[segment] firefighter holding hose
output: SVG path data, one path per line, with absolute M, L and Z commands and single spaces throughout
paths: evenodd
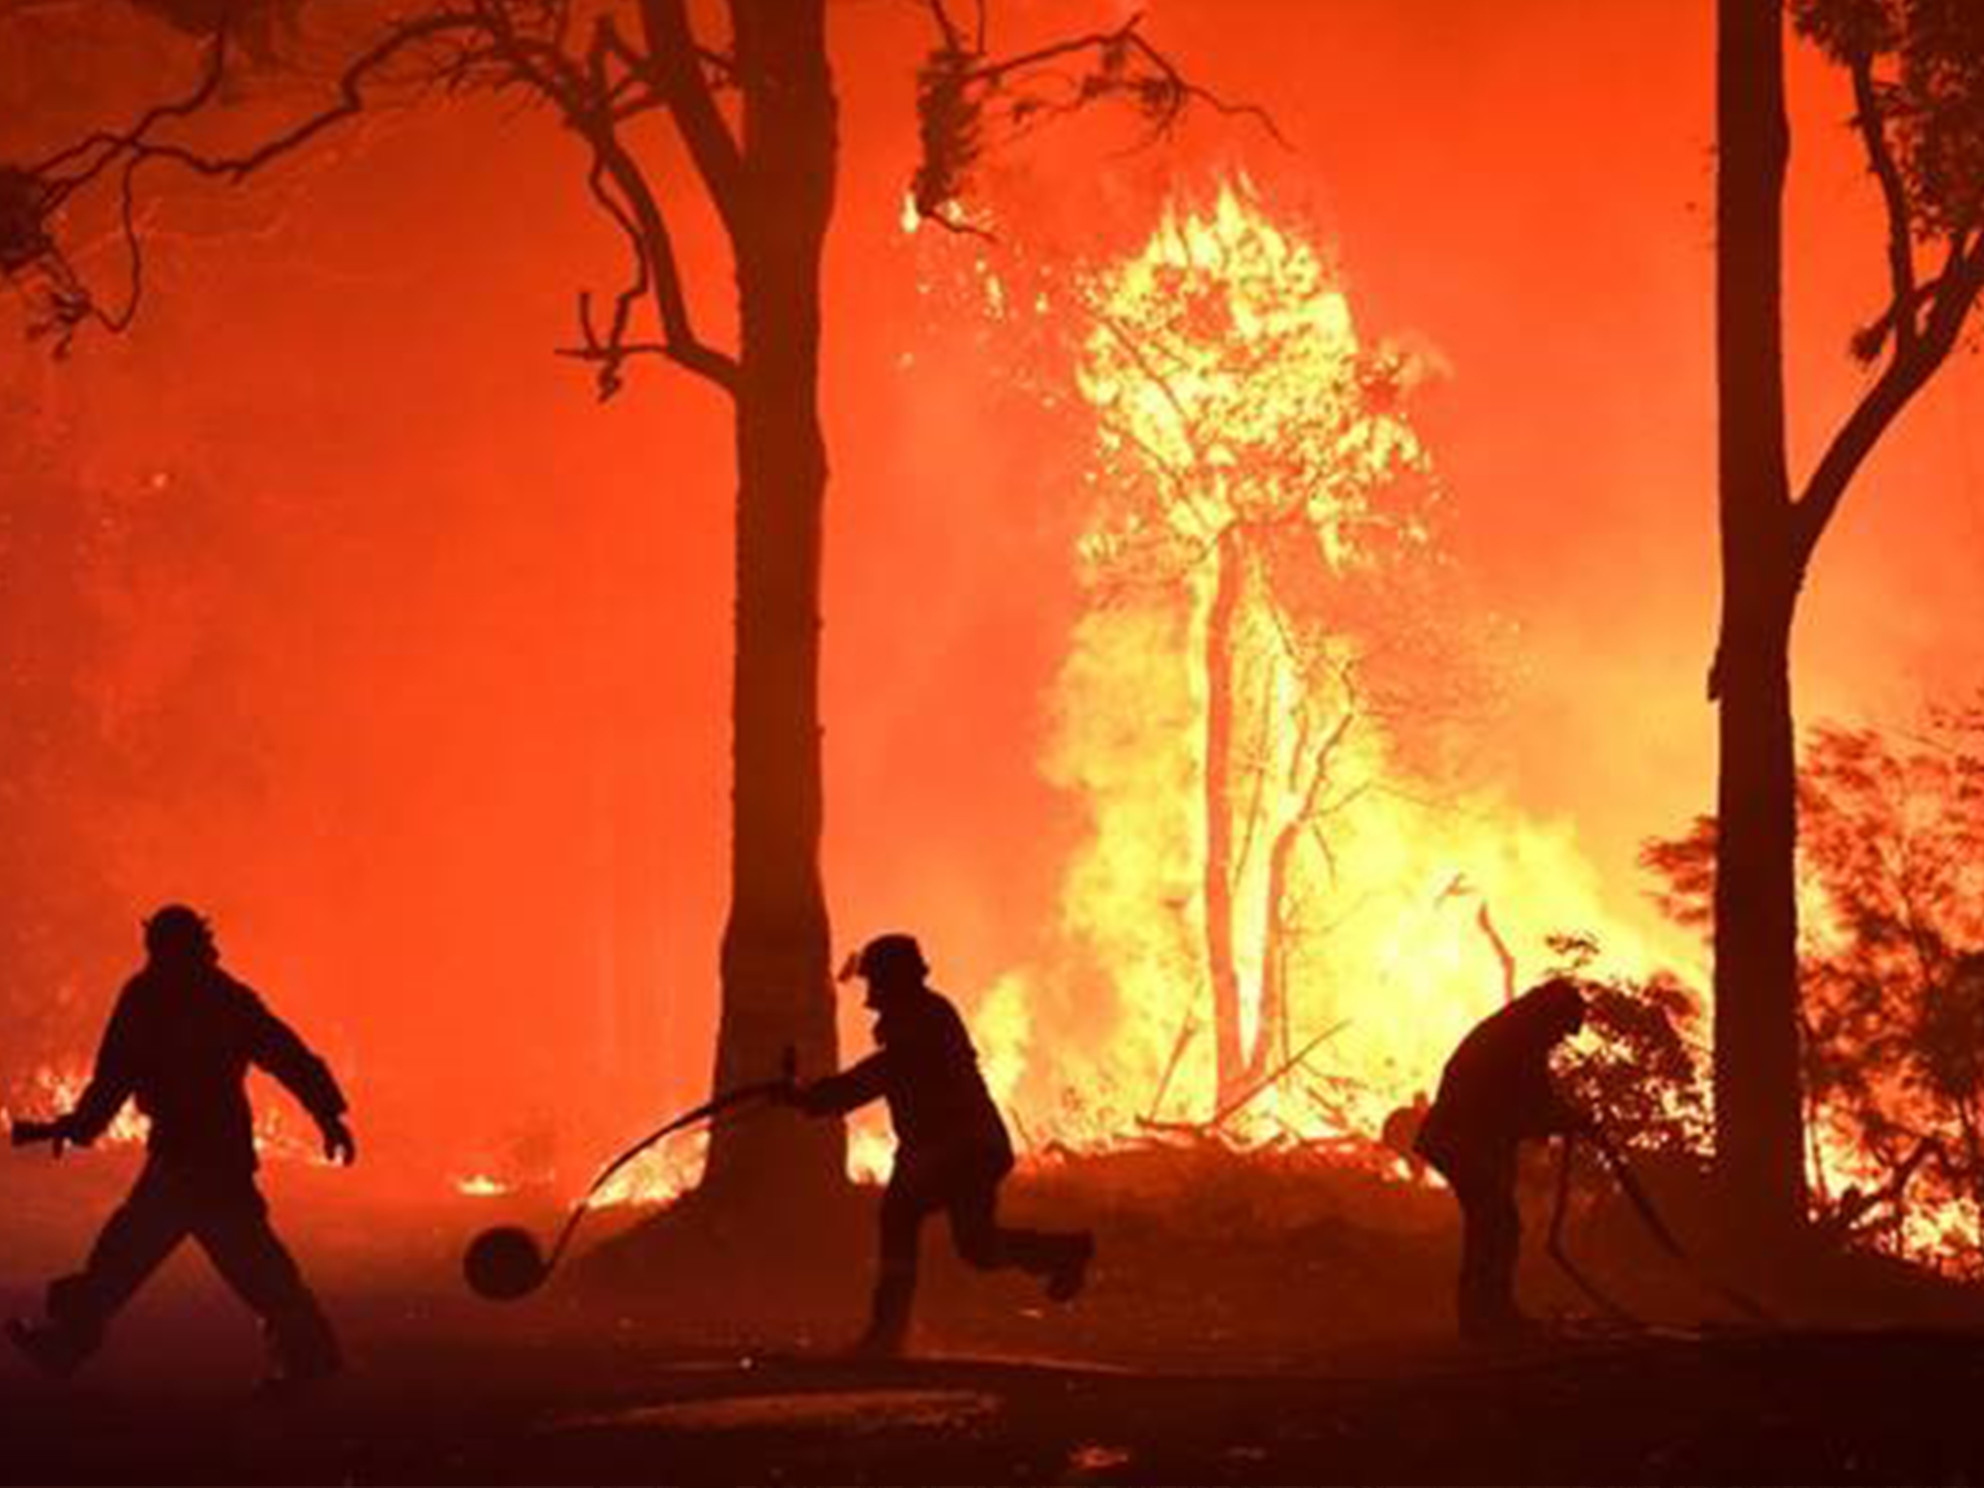
M 1552 1051 L 1583 1028 L 1586 1004 L 1574 981 L 1559 976 L 1534 987 L 1477 1025 L 1462 1041 L 1445 1066 L 1437 1095 L 1418 1133 L 1416 1150 L 1452 1187 L 1462 1213 L 1463 1237 L 1458 1293 L 1458 1323 L 1464 1338 L 1490 1342 L 1522 1334 L 1530 1326 L 1515 1301 L 1515 1274 L 1520 1242 L 1520 1216 L 1516 1193 L 1518 1148 L 1523 1141 L 1593 1132 L 1589 1117 L 1562 1096 L 1550 1073 Z
M 866 1356 L 894 1356 L 904 1349 L 917 1279 L 920 1232 L 926 1217 L 945 1212 L 960 1256 L 977 1269 L 1019 1268 L 1043 1278 L 1050 1298 L 1068 1301 L 1082 1289 L 1095 1245 L 1087 1232 L 1048 1233 L 1002 1227 L 997 1221 L 997 1190 L 1015 1161 L 1005 1125 L 984 1084 L 965 1024 L 948 1000 L 927 984 L 928 968 L 916 939 L 898 932 L 873 939 L 841 972 L 841 981 L 861 978 L 867 985 L 866 1005 L 875 1013 L 875 1052 L 839 1074 L 786 1088 L 781 1098 L 814 1116 L 846 1113 L 879 1098 L 886 1100 L 898 1142 L 894 1167 L 881 1204 L 879 1266 L 869 1326 L 853 1351 Z

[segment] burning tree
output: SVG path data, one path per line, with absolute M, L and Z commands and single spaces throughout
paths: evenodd
M 1288 986 L 1298 942 L 1327 931 L 1332 909 L 1333 825 L 1376 781 L 1371 725 L 1403 701 L 1372 661 L 1383 632 L 1365 625 L 1374 589 L 1396 584 L 1394 637 L 1410 629 L 1410 568 L 1429 561 L 1430 461 L 1399 406 L 1413 370 L 1399 353 L 1361 345 L 1342 289 L 1328 265 L 1229 186 L 1208 214 L 1168 214 L 1141 254 L 1088 284 L 1082 304 L 1090 324 L 1078 381 L 1098 420 L 1101 508 L 1083 546 L 1087 582 L 1099 607 L 1154 606 L 1174 613 L 1198 654 L 1201 957 L 1215 1047 L 1217 1101 L 1222 1111 L 1294 1060 Z M 1186 1018 L 1173 1065 L 1199 1026 L 1196 1013 Z
M 736 439 L 737 494 L 731 901 L 724 937 L 716 1083 L 722 1088 L 766 1077 L 789 1047 L 810 1071 L 836 1063 L 827 920 L 817 854 L 823 813 L 818 696 L 822 517 L 828 465 L 818 406 L 822 258 L 839 165 L 826 0 L 727 0 L 728 36 L 702 35 L 685 0 L 430 0 L 410 6 L 320 6 L 305 0 L 140 0 L 206 42 L 199 80 L 122 128 L 97 131 L 29 165 L 0 165 L 0 269 L 37 304 L 35 327 L 65 348 L 84 327 L 124 330 L 137 312 L 145 279 L 137 202 L 147 169 L 168 165 L 219 182 L 242 184 L 364 114 L 380 97 L 496 92 L 544 109 L 585 148 L 587 192 L 626 246 L 626 278 L 606 296 L 579 295 L 576 342 L 561 353 L 590 368 L 602 399 L 619 393 L 635 365 L 655 360 L 691 374 L 732 404 Z M 934 31 L 920 90 L 925 156 L 915 178 L 918 210 L 950 226 L 973 162 L 1007 132 L 1102 101 L 1125 100 L 1159 136 L 1196 100 L 1226 107 L 1187 81 L 1142 35 L 1138 19 L 1000 56 L 989 50 L 984 4 L 967 27 L 939 0 L 926 0 Z M 232 149 L 210 149 L 192 131 L 225 102 L 240 35 L 267 56 L 315 16 L 340 55 L 330 96 L 272 133 Z M 708 1184 L 786 1204 L 838 1179 L 845 1154 L 835 1123 L 744 1123 L 720 1125 L 709 1150 Z M 670 130 L 728 245 L 739 319 L 734 349 L 703 334 L 667 205 L 673 169 L 655 126 Z M 108 184 L 131 272 L 123 296 L 106 302 L 65 255 L 57 228 L 90 188 Z
M 1038 1148 L 1104 1146 L 1188 1125 L 1187 1139 L 1315 1144 L 1389 1164 L 1376 1140 L 1390 1115 L 1431 1086 L 1466 1031 L 1554 962 L 1549 932 L 1584 925 L 1603 935 L 1605 974 L 1640 1003 L 1666 957 L 1616 911 L 1569 821 L 1539 817 L 1510 798 L 1481 739 L 1515 659 L 1512 630 L 1477 598 L 1443 541 L 1448 497 L 1406 411 L 1425 361 L 1362 341 L 1334 265 L 1248 184 L 1172 201 L 1122 260 L 1046 263 L 985 244 L 933 240 L 930 290 L 949 346 L 959 308 L 983 317 L 972 355 L 1001 357 L 1087 460 L 1069 548 L 1079 603 L 1044 711 L 1039 769 L 1082 815 L 1061 872 L 1055 933 L 992 986 L 972 1017 L 990 1081 Z
M 1735 1206 L 1758 1231 L 1788 1231 L 1804 1218 L 1798 1014 L 1797 807 L 1789 655 L 1797 602 L 1813 554 L 1867 456 L 1956 348 L 1984 286 L 1984 13 L 1970 0 L 1791 0 L 1794 20 L 1853 80 L 1856 131 L 1881 197 L 1886 229 L 1887 302 L 1853 339 L 1854 354 L 1877 371 L 1795 495 L 1789 473 L 1782 357 L 1782 204 L 1789 150 L 1784 94 L 1784 0 L 1719 0 L 1717 316 L 1723 607 L 1709 694 L 1718 706 L 1719 751 L 1714 1020 L 1717 1158 Z

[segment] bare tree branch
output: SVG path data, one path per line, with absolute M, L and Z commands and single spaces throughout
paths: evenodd
M 741 171 L 740 149 L 718 106 L 702 65 L 709 53 L 696 42 L 683 0 L 641 0 L 641 9 L 656 84 L 668 101 L 671 113 L 712 200 L 727 227 L 734 228 Z
M 1105 99 L 1127 100 L 1150 123 L 1142 146 L 1168 135 L 1192 105 L 1200 104 L 1224 115 L 1250 117 L 1279 143 L 1286 144 L 1271 116 L 1258 106 L 1231 102 L 1191 80 L 1143 34 L 1141 12 L 1114 28 L 1083 33 L 999 59 L 987 53 L 985 5 L 978 4 L 975 34 L 968 42 L 944 0 L 925 0 L 939 37 L 920 70 L 918 104 L 923 154 L 911 186 L 918 217 L 954 230 L 984 234 L 955 211 L 974 166 L 987 148 L 985 122 L 994 100 L 1005 99 L 1003 122 L 1020 134 L 1046 119 L 1067 116 Z M 1042 91 L 1043 84 L 1058 85 L 1052 96 Z M 1082 63 L 1084 71 L 1069 71 L 1068 63 Z
M 1916 315 L 1917 296 L 1913 244 L 1913 215 L 1904 178 L 1888 139 L 1885 110 L 1874 75 L 1872 54 L 1863 52 L 1854 57 L 1849 67 L 1856 105 L 1854 123 L 1883 196 L 1888 229 L 1888 261 L 1892 300 L 1887 314 L 1877 324 L 1890 329 L 1902 348 L 1913 344 L 1917 336 Z M 1880 352 L 1878 339 L 1864 353 L 1870 358 Z
M 1119 86 L 1129 88 L 1146 108 L 1158 116 L 1162 128 L 1168 129 L 1192 101 L 1201 103 L 1222 114 L 1252 118 L 1279 143 L 1287 145 L 1271 115 L 1259 105 L 1229 102 L 1210 90 L 1190 81 L 1163 52 L 1150 43 L 1141 31 L 1143 16 L 1139 11 L 1117 28 L 1070 37 L 1003 60 L 981 62 L 966 71 L 970 85 L 991 89 L 1020 74 L 1068 58 L 1090 55 L 1100 59 L 1103 71 L 1088 85 L 1090 97 Z M 1145 62 L 1155 76 L 1140 80 L 1123 74 L 1132 59 Z
M 1899 340 L 1884 370 L 1837 431 L 1792 508 L 1792 573 L 1801 579 L 1818 544 L 1858 470 L 1888 428 L 1953 351 L 1984 287 L 1984 242 L 1965 249 L 1953 245 L 1916 338 L 1904 346 Z
M 645 52 L 628 43 L 607 15 L 597 16 L 583 53 L 573 51 L 573 9 L 567 0 L 453 0 L 395 22 L 342 65 L 331 101 L 242 151 L 215 153 L 167 135 L 171 125 L 201 115 L 218 97 L 231 57 L 225 25 L 208 42 L 201 77 L 187 93 L 151 107 L 124 129 L 96 131 L 29 167 L 0 171 L 0 269 L 17 281 L 34 276 L 45 308 L 31 329 L 56 335 L 58 353 L 91 321 L 114 333 L 127 329 L 140 309 L 147 275 L 137 215 L 137 175 L 154 162 L 170 163 L 202 177 L 237 185 L 366 111 L 378 86 L 393 79 L 444 90 L 518 91 L 530 102 L 548 104 L 592 152 L 588 193 L 628 244 L 634 268 L 601 321 L 590 293 L 579 296 L 580 344 L 558 354 L 592 364 L 602 398 L 619 391 L 629 359 L 655 355 L 733 391 L 737 374 L 736 358 L 706 343 L 696 330 L 660 195 L 619 130 L 641 114 L 665 108 L 674 119 L 721 214 L 734 211 L 739 156 L 704 72 L 728 61 L 694 41 L 681 0 L 642 0 L 651 45 Z M 105 309 L 64 257 L 47 226 L 79 192 L 105 179 L 113 182 L 129 280 L 121 305 Z M 652 303 L 661 334 L 637 340 L 634 320 L 643 301 Z

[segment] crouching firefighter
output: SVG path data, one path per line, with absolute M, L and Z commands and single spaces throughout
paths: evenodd
M 1515 1278 L 1520 1239 L 1520 1220 L 1516 1189 L 1518 1148 L 1521 1141 L 1589 1130 L 1589 1120 L 1557 1091 L 1549 1069 L 1552 1050 L 1582 1029 L 1585 1013 L 1583 997 L 1570 979 L 1554 978 L 1526 992 L 1469 1031 L 1446 1065 L 1435 1100 L 1415 1142 L 1419 1153 L 1450 1185 L 1460 1206 L 1463 1230 L 1457 1318 L 1463 1337 L 1485 1341 L 1521 1334 L 1529 1325 L 1515 1301 Z
M 1066 1301 L 1080 1292 L 1095 1245 L 1087 1232 L 1059 1234 L 1004 1228 L 997 1222 L 997 1189 L 1015 1161 L 1005 1125 L 984 1084 L 966 1027 L 949 1001 L 926 983 L 928 968 L 914 937 L 893 933 L 873 939 L 842 971 L 840 980 L 864 979 L 867 1006 L 874 1011 L 876 1052 L 836 1075 L 792 1087 L 785 1098 L 810 1115 L 844 1114 L 880 1097 L 886 1100 L 897 1139 L 894 1167 L 880 1207 L 880 1258 L 870 1323 L 855 1352 L 886 1357 L 903 1351 L 917 1279 L 921 1227 L 927 1215 L 946 1211 L 959 1256 L 978 1269 L 1016 1267 L 1044 1278 L 1050 1298 Z
M 104 1226 L 80 1274 L 58 1279 L 48 1288 L 45 1322 L 10 1321 L 7 1332 L 31 1361 L 47 1372 L 66 1376 L 98 1349 L 111 1319 L 184 1239 L 196 1239 L 227 1283 L 262 1318 L 277 1366 L 267 1388 L 284 1390 L 335 1374 L 341 1360 L 332 1328 L 274 1229 L 254 1176 L 257 1166 L 251 1110 L 243 1085 L 249 1066 L 261 1067 L 285 1086 L 317 1121 L 328 1158 L 349 1164 L 356 1155 L 343 1097 L 328 1067 L 244 985 L 223 972 L 207 921 L 183 905 L 163 907 L 144 923 L 147 963 L 124 987 L 103 1037 L 91 1080 L 73 1110 L 46 1124 L 17 1124 L 13 1139 L 90 1146 L 132 1097 L 150 1121 L 147 1162 L 129 1195 Z

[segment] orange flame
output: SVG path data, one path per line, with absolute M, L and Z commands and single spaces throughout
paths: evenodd
M 0 1104 L 0 1122 L 45 1118 L 74 1109 L 89 1084 L 88 1074 L 75 1068 L 46 1064 L 33 1069 L 25 1078 L 26 1096 L 18 1110 Z M 277 1107 L 258 1104 L 254 1116 L 254 1142 L 257 1153 L 264 1158 L 299 1159 L 320 1163 L 326 1162 L 314 1133 L 298 1133 L 294 1118 Z M 150 1123 L 133 1102 L 126 1101 L 96 1145 L 114 1147 L 142 1145 L 149 1137 Z
M 1057 680 L 1043 772 L 1086 805 L 1091 828 L 1063 871 L 1059 953 L 1001 978 L 973 1018 L 989 1080 L 1035 1138 L 1107 1143 L 1149 1121 L 1221 1119 L 1239 1138 L 1374 1136 L 1388 1111 L 1431 1084 L 1458 1037 L 1503 1000 L 1507 975 L 1538 978 L 1549 964 L 1545 936 L 1569 928 L 1597 934 L 1618 971 L 1637 975 L 1657 964 L 1642 930 L 1614 914 L 1569 822 L 1534 820 L 1490 787 L 1461 787 L 1411 764 L 1419 720 L 1378 677 L 1401 633 L 1441 619 L 1407 612 L 1452 569 L 1436 538 L 1440 493 L 1427 448 L 1402 410 L 1422 370 L 1400 353 L 1361 342 L 1340 280 L 1308 242 L 1229 184 L 1207 212 L 1169 211 L 1139 254 L 1088 279 L 1078 299 L 1088 320 L 1075 380 L 1097 423 L 1089 516 L 1073 557 L 1089 595 Z M 1396 600 L 1375 610 L 1348 597 L 1390 592 Z

